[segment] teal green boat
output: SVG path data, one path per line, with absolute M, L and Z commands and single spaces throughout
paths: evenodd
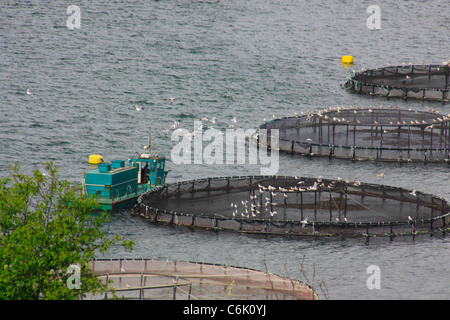
M 130 206 L 136 203 L 138 197 L 142 194 L 157 187 L 164 185 L 167 174 L 165 170 L 165 157 L 150 154 L 150 144 L 144 148 L 149 152 L 130 158 L 127 164 L 122 160 L 114 160 L 109 163 L 103 162 L 102 156 L 96 155 L 89 156 L 89 162 L 97 167 L 85 173 L 83 188 L 86 195 L 95 195 L 97 199 L 97 209 L 105 210 L 109 211 Z

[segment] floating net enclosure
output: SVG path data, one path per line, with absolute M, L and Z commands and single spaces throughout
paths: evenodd
M 153 222 L 217 230 L 233 230 L 245 233 L 295 235 L 340 236 L 381 236 L 412 235 L 448 229 L 449 204 L 445 200 L 429 194 L 393 187 L 340 180 L 317 179 L 283 176 L 237 176 L 193 180 L 169 184 L 142 195 L 139 199 L 139 214 Z
M 309 300 L 318 298 L 314 291 L 308 286 L 299 281 L 270 273 L 247 268 L 183 261 L 166 261 L 145 259 L 137 260 L 111 259 L 113 260 L 95 260 L 90 263 L 91 270 L 105 283 L 112 281 L 108 286 L 108 290 L 102 295 L 90 295 L 87 299 L 126 299 L 143 300 L 147 299 L 170 300 L 206 300 L 227 299 L 290 300 L 294 299 Z
M 260 144 L 266 141 L 271 147 L 270 138 L 273 129 L 278 130 L 279 140 L 279 150 L 289 152 L 312 156 L 324 156 L 356 160 L 371 160 L 409 162 L 450 162 L 450 117 L 431 111 L 427 112 L 389 108 L 334 108 L 321 111 L 315 114 L 311 113 L 300 116 L 277 119 L 266 123 L 260 126 Z
M 392 66 L 369 70 L 352 74 L 349 79 L 342 87 L 356 93 L 361 93 L 389 97 L 409 98 L 422 100 L 449 101 L 450 95 L 449 89 L 450 85 L 449 77 L 450 75 L 450 68 L 448 64 L 442 65 L 414 65 Z

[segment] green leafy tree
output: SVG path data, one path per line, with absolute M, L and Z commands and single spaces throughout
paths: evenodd
M 93 214 L 92 210 L 96 199 L 84 195 L 75 186 L 58 178 L 57 169 L 52 163 L 45 163 L 45 170 L 35 169 L 30 176 L 20 173 L 20 165 L 11 166 L 9 177 L 0 179 L 0 299 L 76 299 L 84 296 L 88 293 L 104 292 L 105 286 L 90 270 L 89 263 L 99 253 L 105 253 L 111 245 L 121 244 L 130 250 L 133 244 L 116 235 L 112 236 L 103 232 L 102 227 L 108 220 L 107 213 Z M 79 273 L 72 273 L 78 268 Z

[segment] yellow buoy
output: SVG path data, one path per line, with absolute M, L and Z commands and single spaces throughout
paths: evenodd
M 89 164 L 98 164 L 103 162 L 103 159 L 101 155 L 99 155 L 93 154 L 95 155 L 90 155 L 89 158 Z
M 347 55 L 345 56 L 343 56 L 342 59 L 342 63 L 345 64 L 352 64 L 353 62 L 353 56 Z

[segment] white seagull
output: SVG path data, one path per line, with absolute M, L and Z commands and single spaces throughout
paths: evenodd
M 308 222 L 308 220 L 306 216 L 301 222 L 302 226 L 303 229 Z
M 143 147 L 146 151 L 147 149 L 150 154 L 151 142 L 151 135 L 149 135 L 149 138 L 148 145 L 147 145 Z

